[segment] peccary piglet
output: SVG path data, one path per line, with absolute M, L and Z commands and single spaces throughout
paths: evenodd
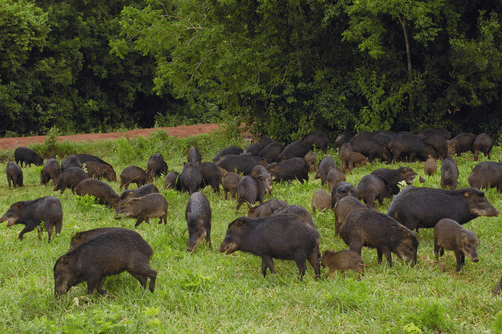
M 481 152 L 489 159 L 491 159 L 491 153 L 493 146 L 493 141 L 491 137 L 487 134 L 486 133 L 482 133 L 477 136 L 474 141 L 473 144 L 474 161 L 477 161 L 479 156 L 479 152 Z
M 203 178 L 200 168 L 198 163 L 189 162 L 184 164 L 184 166 L 180 176 L 180 182 L 183 192 L 188 191 L 190 195 L 202 188 Z
M 155 193 L 159 193 L 159 191 L 157 187 L 153 184 L 147 184 L 145 185 L 140 187 L 136 189 L 130 190 L 125 190 L 119 197 L 120 201 L 122 201 L 129 198 L 137 198 L 148 195 L 149 194 Z
M 56 159 L 52 158 L 49 158 L 42 169 L 40 178 L 41 180 L 40 185 L 45 185 L 50 181 L 48 180 L 52 180 L 54 186 L 57 181 L 61 173 L 59 163 Z
M 321 262 L 321 266 L 324 268 L 328 267 L 329 271 L 328 275 L 332 275 L 336 270 L 341 272 L 345 279 L 345 271 L 350 270 L 355 271 L 359 273 L 359 281 L 363 275 L 365 265 L 360 255 L 352 251 L 348 250 L 341 250 L 336 252 L 329 250 L 325 250 L 322 255 Z
M 392 198 L 392 189 L 386 180 L 376 175 L 372 174 L 369 174 L 362 177 L 357 186 L 357 195 L 359 200 L 363 200 L 367 207 L 373 209 L 375 206 L 374 201 L 378 200 L 379 204 L 382 205 L 385 198 Z
M 51 243 L 52 231 L 54 226 L 56 234 L 60 234 L 62 229 L 63 215 L 62 206 L 60 200 L 57 198 L 52 196 L 48 196 L 28 201 L 20 201 L 12 204 L 5 214 L 0 219 L 0 223 L 7 221 L 7 228 L 15 224 L 21 224 L 26 225 L 19 235 L 19 239 L 22 240 L 25 233 L 32 231 L 43 221 L 45 224 L 48 234 L 48 242 Z
M 327 184 L 328 182 L 329 193 L 332 193 L 333 189 L 337 186 L 337 184 L 341 182 L 346 181 L 346 176 L 345 172 L 335 167 L 331 169 L 328 173 L 326 179 Z
M 446 189 L 448 186 L 453 190 L 455 190 L 458 184 L 458 180 L 459 172 L 457 165 L 452 157 L 449 156 L 443 160 L 441 167 L 441 179 L 440 183 L 442 189 Z
M 138 188 L 148 183 L 152 183 L 152 179 L 142 168 L 135 166 L 128 166 L 121 172 L 120 177 L 120 185 L 119 189 L 125 188 L 127 190 L 131 182 L 132 183 L 136 183 Z
M 316 209 L 322 211 L 331 209 L 331 198 L 330 194 L 323 189 L 318 189 L 313 193 L 312 200 L 312 210 L 315 214 L 316 210 Z
M 361 154 L 361 153 L 353 151 L 353 157 L 354 167 L 360 167 L 364 166 L 369 162 L 368 158 Z
M 7 163 L 6 170 L 7 179 L 9 187 L 11 187 L 11 180 L 14 187 L 14 188 L 23 186 L 23 172 L 19 166 L 14 162 L 11 161 Z
M 100 234 L 101 234 L 114 230 L 124 230 L 124 228 L 118 227 L 103 227 L 101 228 L 97 228 L 85 231 L 78 232 L 73 235 L 70 242 L 70 246 L 69 250 L 71 250 L 75 248 L 86 241 Z
M 188 246 L 187 250 L 192 252 L 203 239 L 205 239 L 211 249 L 212 248 L 210 235 L 211 229 L 211 211 L 210 204 L 206 196 L 200 192 L 196 192 L 191 195 L 187 204 L 185 212 L 185 217 L 189 234 Z
M 81 181 L 88 178 L 88 174 L 80 167 L 70 167 L 60 174 L 59 178 L 54 182 L 54 186 L 53 190 L 55 191 L 59 190 L 62 195 L 67 188 L 71 189 L 74 194 L 74 190 Z
M 352 170 L 354 166 L 353 155 L 354 152 L 351 145 L 349 143 L 345 143 L 341 146 L 340 151 L 340 157 L 342 164 L 342 171 L 344 171 L 345 172 L 348 168 L 350 175 L 352 172 Z
M 225 193 L 225 200 L 229 199 L 228 198 L 228 193 L 229 191 L 231 195 L 235 200 L 237 192 L 238 188 L 238 184 L 241 178 L 242 177 L 233 172 L 227 172 L 222 179 L 222 186 Z
M 280 208 L 288 206 L 287 202 L 282 200 L 275 199 L 271 199 L 255 207 L 249 206 L 248 217 L 264 217 L 272 215 L 274 211 Z
M 367 207 L 360 201 L 356 198 L 349 196 L 351 197 L 346 197 L 342 198 L 338 201 L 336 203 L 334 207 L 335 219 L 335 236 L 339 236 L 340 228 L 344 222 L 346 218 L 352 211 L 359 210 L 367 209 Z
M 315 179 L 321 179 L 321 186 L 323 186 L 326 182 L 328 173 L 332 168 L 336 168 L 336 164 L 333 158 L 329 156 L 325 156 L 320 162 L 318 166 L 318 170 L 314 178 Z
M 313 151 L 309 151 L 304 157 L 305 162 L 306 162 L 309 167 L 309 172 L 311 172 L 311 173 L 317 170 L 317 159 L 316 155 Z
M 116 173 L 112 167 L 108 164 L 104 164 L 100 162 L 94 161 L 87 161 L 83 163 L 83 167 L 87 170 L 88 177 L 92 178 L 103 179 L 103 178 L 111 182 L 116 181 Z
M 320 235 L 316 229 L 304 223 L 295 215 L 273 215 L 269 217 L 248 218 L 250 217 L 239 217 L 229 224 L 225 237 L 218 250 L 223 253 L 230 254 L 238 250 L 254 254 L 262 258 L 262 275 L 265 277 L 268 268 L 272 274 L 276 274 L 273 259 L 295 260 L 299 271 L 300 280 L 304 275 L 307 267 L 306 262 L 307 259 L 314 269 L 316 278 L 320 277 L 319 251 Z
M 149 290 L 154 292 L 157 272 L 148 265 L 153 252 L 152 248 L 137 232 L 126 229 L 115 229 L 108 232 L 100 234 L 90 239 L 71 250 L 59 258 L 54 265 L 55 297 L 67 293 L 70 288 L 82 282 L 87 282 L 87 293 L 92 295 L 95 289 L 103 295 L 107 293 L 103 288 L 106 276 L 118 274 L 126 270 L 139 281 L 142 287 L 146 288 L 147 279 L 150 278 Z
M 169 172 L 165 179 L 164 184 L 164 188 L 167 189 L 174 189 L 178 191 L 181 191 L 181 185 L 179 177 L 180 174 L 174 171 L 170 172 Z
M 99 204 L 108 206 L 109 207 L 115 207 L 119 204 L 120 200 L 119 196 L 114 190 L 111 186 L 102 181 L 92 178 L 88 178 L 81 181 L 75 188 L 75 194 L 80 195 L 78 196 L 90 195 L 94 196 L 97 200 Z
M 192 163 L 196 163 L 200 164 L 201 162 L 201 155 L 199 151 L 196 147 L 191 147 L 188 151 L 187 161 Z
M 434 176 L 437 171 L 437 163 L 435 158 L 429 157 L 426 161 L 424 165 L 424 171 L 425 175 L 432 176 Z
M 19 147 L 15 149 L 14 155 L 16 164 L 20 165 L 22 167 L 24 161 L 26 167 L 27 166 L 31 166 L 32 162 L 34 165 L 39 166 L 43 165 L 43 158 L 37 153 L 33 150 L 29 148 L 20 146 L 22 147 Z
M 150 224 L 149 218 L 159 218 L 159 225 L 164 221 L 164 224 L 167 224 L 167 215 L 168 203 L 164 196 L 158 193 L 153 193 L 142 197 L 136 198 L 130 198 L 123 201 L 116 207 L 116 211 L 115 219 L 128 218 L 136 219 L 135 228 L 144 221 Z
M 248 175 L 241 178 L 238 184 L 237 189 L 237 199 L 238 203 L 236 209 L 238 211 L 241 205 L 245 202 L 252 204 L 258 201 L 263 205 L 263 197 L 267 191 L 265 183 L 265 179 L 257 178 Z
M 152 179 L 155 178 L 159 177 L 163 174 L 167 174 L 168 169 L 168 165 L 167 164 L 164 160 L 162 154 L 158 153 L 151 155 L 147 163 L 147 167 L 145 171 Z
M 82 163 L 78 157 L 77 155 L 70 155 L 62 160 L 61 165 L 61 171 L 63 172 L 70 168 L 74 167 L 78 168 L 82 168 Z
M 465 263 L 465 255 L 469 256 L 474 263 L 479 261 L 477 252 L 478 244 L 478 240 L 475 233 L 469 231 L 452 219 L 444 218 L 439 221 L 434 228 L 434 252 L 437 260 L 439 261 L 439 256 L 443 255 L 445 249 L 454 251 L 456 257 L 457 265 L 456 271 L 458 272 Z
M 331 193 L 331 208 L 333 208 L 340 199 L 347 196 L 351 196 L 357 199 L 358 198 L 358 194 L 356 189 L 351 183 L 344 181 L 342 181 L 337 184 L 333 189 Z

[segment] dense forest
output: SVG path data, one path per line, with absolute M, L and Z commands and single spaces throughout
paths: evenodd
M 486 132 L 496 140 L 500 139 L 502 96 L 502 45 L 501 22 L 502 2 L 498 0 L 421 1 L 407 0 L 321 0 L 259 1 L 107 0 L 37 0 L 5 0 L 0 2 L 0 136 L 46 134 L 52 127 L 65 134 L 108 131 L 116 129 L 216 122 L 253 124 L 253 132 L 270 135 L 279 140 L 290 141 L 314 130 L 323 130 L 332 135 L 345 131 L 368 131 L 385 129 L 415 131 L 428 127 L 443 127 L 453 132 Z

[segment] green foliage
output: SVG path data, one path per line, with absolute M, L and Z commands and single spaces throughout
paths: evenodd
M 448 332 L 452 329 L 450 324 L 446 317 L 446 313 L 447 311 L 445 307 L 441 305 L 441 301 L 437 299 L 433 301 L 429 300 L 422 300 L 416 301 L 420 309 L 416 314 L 410 315 L 408 321 L 411 321 L 411 323 L 415 324 L 419 327 L 425 332 Z

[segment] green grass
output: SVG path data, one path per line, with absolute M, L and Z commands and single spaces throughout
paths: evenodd
M 105 286 L 110 295 L 87 295 L 86 283 L 79 284 L 59 299 L 54 298 L 53 266 L 56 260 L 68 250 L 70 238 L 78 231 L 107 226 L 133 228 L 135 221 L 131 219 L 114 220 L 112 211 L 103 207 L 82 203 L 69 190 L 62 195 L 52 191 L 52 181 L 46 186 L 39 185 L 41 167 L 23 168 L 25 188 L 9 189 L 5 177 L 0 180 L 0 210 L 2 214 L 16 201 L 52 195 L 61 199 L 64 214 L 63 231 L 48 245 L 46 232 L 38 239 L 36 231 L 26 234 L 22 243 L 16 238 L 23 227 L 19 225 L 8 228 L 0 225 L 0 328 L 9 333 L 29 332 L 84 333 L 163 333 L 167 332 L 276 333 L 379 333 L 477 333 L 500 332 L 502 328 L 502 302 L 500 297 L 493 297 L 492 292 L 501 275 L 500 218 L 479 217 L 463 226 L 477 233 L 480 243 L 478 264 L 467 259 L 463 270 L 457 274 L 454 253 L 447 251 L 437 264 L 433 252 L 433 229 L 419 231 L 418 265 L 412 269 L 394 256 L 394 267 L 390 268 L 387 262 L 377 264 L 376 250 L 364 248 L 362 254 L 366 267 L 365 276 L 358 282 L 356 273 L 348 272 L 346 277 L 327 278 L 327 269 L 323 269 L 321 279 L 315 280 L 313 269 L 309 265 L 303 281 L 298 280 L 295 261 L 274 260 L 277 274 L 261 277 L 261 259 L 254 255 L 238 252 L 227 256 L 217 251 L 229 223 L 237 217 L 247 213 L 244 205 L 237 214 L 234 200 L 226 201 L 209 187 L 203 190 L 212 206 L 212 250 L 203 242 L 195 254 L 186 251 L 188 238 L 184 212 L 189 195 L 169 191 L 164 192 L 169 204 L 167 226 L 143 223 L 136 229 L 155 250 L 150 264 L 158 273 L 155 293 L 142 289 L 136 280 L 128 273 L 108 277 Z M 145 168 L 150 153 L 162 153 L 171 171 L 181 171 L 189 147 L 196 145 L 201 152 L 204 161 L 209 161 L 222 148 L 234 144 L 244 147 L 248 144 L 240 140 L 227 138 L 226 134 L 201 135 L 184 139 L 169 137 L 165 132 L 159 131 L 147 138 L 123 139 L 108 142 L 47 144 L 32 146 L 35 150 L 60 157 L 73 153 L 91 153 L 99 156 L 113 165 L 118 175 L 129 164 Z M 267 195 L 265 199 L 276 198 L 311 209 L 311 196 L 320 186 L 320 180 L 314 180 L 311 173 L 309 182 L 303 185 L 296 181 L 274 185 L 273 196 Z M 332 212 L 318 212 L 312 216 L 321 235 L 321 251 L 326 249 L 339 250 L 348 248 L 341 239 L 334 237 L 334 216 Z M 468 174 L 476 164 L 471 153 L 456 159 L 460 172 L 459 187 L 466 187 Z M 355 170 L 346 180 L 355 185 L 365 174 L 387 165 L 374 163 Z M 502 207 L 502 195 L 493 189 L 485 193 L 490 201 L 499 211 Z M 426 180 L 425 186 L 439 187 L 439 165 L 437 175 Z M 423 177 L 423 163 L 401 163 L 410 167 Z M 502 159 L 502 149 L 495 147 L 493 160 Z M 385 213 L 391 200 L 386 200 L 378 209 Z M 3 151 L 1 155 L 12 160 L 13 151 Z M 332 150 L 327 151 L 339 164 L 339 155 Z M 153 182 L 163 192 L 163 178 Z M 118 181 L 109 183 L 119 193 Z M 5 170 L 5 160 L 0 166 L 0 170 Z M 318 160 L 323 156 L 317 150 Z

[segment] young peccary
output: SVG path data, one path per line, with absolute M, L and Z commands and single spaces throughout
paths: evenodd
M 330 210 L 331 208 L 331 195 L 323 189 L 319 189 L 314 192 L 314 193 L 312 197 L 312 210 L 315 214 L 316 210 Z
M 120 184 L 119 189 L 122 190 L 123 186 L 127 190 L 130 183 L 136 183 L 138 188 L 148 183 L 152 183 L 152 179 L 142 168 L 135 166 L 128 166 L 121 172 L 120 177 Z
M 14 187 L 14 188 L 23 186 L 23 172 L 19 166 L 14 162 L 11 161 L 7 163 L 6 169 L 7 179 L 9 187 L 11 187 L 11 180 Z
M 443 160 L 441 167 L 441 179 L 440 184 L 442 189 L 445 189 L 449 185 L 452 190 L 455 190 L 458 184 L 458 180 L 459 172 L 457 165 L 452 157 L 449 156 Z
M 242 177 L 233 172 L 228 172 L 223 176 L 222 181 L 222 186 L 225 193 L 225 200 L 229 199 L 228 198 L 228 193 L 229 191 L 231 195 L 234 199 L 235 198 L 237 193 L 238 188 L 238 184 L 241 178 Z
M 53 180 L 54 186 L 53 190 L 55 191 L 60 190 L 60 193 L 63 194 L 66 188 L 70 188 L 74 194 L 74 190 L 82 180 L 87 179 L 88 175 L 82 168 L 78 167 L 69 167 L 65 171 L 61 173 L 57 180 Z
M 348 250 L 343 250 L 336 252 L 328 250 L 323 252 L 321 260 L 321 266 L 324 268 L 328 267 L 329 271 L 328 275 L 332 275 L 335 270 L 341 271 L 345 279 L 345 271 L 349 270 L 353 270 L 359 273 L 359 281 L 363 275 L 364 277 L 364 268 L 365 266 L 362 259 L 360 255 L 352 251 Z
M 205 195 L 199 192 L 196 192 L 191 195 L 187 204 L 185 214 L 185 218 L 187 222 L 187 227 L 189 234 L 188 246 L 187 250 L 192 252 L 203 239 L 205 239 L 211 249 L 211 239 L 210 235 L 211 229 L 211 211 L 210 204 Z
M 278 209 L 284 207 L 288 206 L 287 202 L 280 200 L 274 199 L 270 199 L 262 204 L 254 207 L 249 206 L 248 217 L 263 217 L 272 215 L 273 212 Z
M 167 164 L 164 160 L 162 154 L 158 153 L 156 154 L 152 154 L 149 158 L 145 172 L 147 174 L 153 179 L 154 178 L 159 177 L 163 174 L 167 174 L 168 169 L 168 165 Z
M 40 180 L 41 180 L 40 184 L 43 185 L 47 184 L 51 178 L 54 186 L 57 181 L 61 173 L 59 163 L 56 159 L 52 158 L 48 159 L 43 168 L 41 172 Z
M 437 223 L 434 229 L 434 252 L 437 260 L 439 261 L 439 256 L 443 255 L 445 249 L 454 251 L 456 256 L 457 266 L 456 271 L 458 272 L 465 263 L 465 255 L 469 256 L 474 263 L 479 261 L 477 252 L 478 244 L 478 240 L 475 233 L 469 231 L 452 219 L 444 218 Z
M 425 175 L 432 176 L 434 176 L 437 171 L 437 163 L 435 158 L 431 157 L 429 157 L 426 161 L 424 165 L 424 171 Z
M 168 203 L 164 196 L 158 193 L 153 193 L 142 197 L 136 198 L 130 198 L 123 201 L 116 207 L 116 212 L 115 219 L 128 218 L 137 219 L 135 226 L 136 227 L 144 221 L 150 224 L 149 218 L 159 218 L 159 225 L 164 221 L 164 224 L 167 224 L 167 215 Z
M 71 250 L 59 258 L 54 265 L 55 297 L 66 293 L 72 287 L 82 282 L 87 282 L 87 292 L 92 295 L 96 288 L 101 295 L 108 293 L 103 288 L 106 276 L 118 274 L 126 270 L 139 281 L 142 287 L 146 288 L 147 279 L 150 278 L 149 290 L 154 292 L 157 272 L 148 265 L 153 252 L 152 248 L 137 232 L 126 229 L 115 229 L 108 232 L 100 234 L 90 239 Z
M 95 197 L 99 204 L 108 206 L 109 207 L 115 207 L 119 204 L 120 200 L 119 196 L 114 190 L 111 186 L 104 182 L 93 178 L 88 178 L 81 181 L 75 188 L 75 194 L 82 196 L 87 195 L 91 195 Z
M 356 210 L 367 209 L 367 207 L 360 201 L 356 198 L 351 196 L 341 198 L 334 206 L 335 220 L 335 236 L 339 236 L 339 231 L 346 218 L 351 212 Z
M 317 159 L 316 154 L 312 151 L 310 151 L 303 157 L 305 162 L 306 162 L 309 167 L 309 172 L 311 172 L 311 173 L 317 170 Z

